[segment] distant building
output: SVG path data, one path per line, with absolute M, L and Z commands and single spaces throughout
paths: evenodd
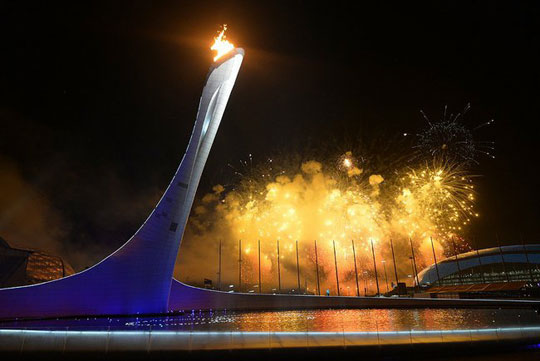
M 6 240 L 0 237 L 0 288 L 20 286 L 45 282 L 61 278 L 75 273 L 73 268 L 60 257 L 47 254 L 38 250 L 19 249 L 11 247 Z
M 418 274 L 420 288 L 426 289 L 433 297 L 454 297 L 465 298 L 487 296 L 491 297 L 526 296 L 536 297 L 540 286 L 540 245 L 512 245 L 479 250 L 460 254 L 455 257 L 450 257 L 428 267 Z

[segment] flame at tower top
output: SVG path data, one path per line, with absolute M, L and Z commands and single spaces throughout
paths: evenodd
M 231 51 L 233 48 L 234 50 L 234 45 L 227 40 L 226 39 L 225 31 L 227 30 L 227 26 L 228 25 L 224 24 L 222 29 L 218 36 L 214 38 L 214 42 L 210 49 L 213 50 L 217 51 L 217 52 L 214 58 L 214 61 L 216 61 L 224 55 Z

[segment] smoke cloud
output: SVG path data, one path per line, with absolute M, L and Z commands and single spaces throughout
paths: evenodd
M 92 187 L 89 187 L 80 179 L 86 175 L 76 169 L 61 169 L 57 172 L 63 175 L 62 184 L 54 177 L 51 183 L 35 185 L 25 178 L 15 163 L 5 158 L 0 158 L 0 234 L 12 247 L 38 250 L 54 255 L 60 256 L 78 271 L 97 263 L 128 240 L 158 201 L 161 193 L 158 188 L 152 188 L 142 191 L 132 188 L 111 169 L 96 170 L 97 175 L 93 181 Z
M 0 158 L 0 214 L 0 235 L 8 241 L 11 246 L 15 247 L 44 250 L 53 254 L 61 254 L 63 248 L 62 241 L 69 232 L 69 228 L 64 221 L 60 213 L 53 206 L 43 194 L 38 191 L 35 187 L 24 179 L 19 170 L 14 164 L 6 159 Z
M 466 203 L 460 203 L 470 190 L 467 177 L 459 177 L 460 184 L 455 183 L 457 170 L 445 164 L 425 165 L 416 170 L 404 169 L 388 180 L 379 174 L 350 175 L 350 170 L 357 166 L 349 151 L 345 163 L 341 159 L 337 167 L 313 160 L 301 163 L 287 171 L 269 176 L 270 170 L 263 169 L 243 178 L 234 188 L 227 190 L 220 184 L 197 203 L 190 218 L 183 242 L 176 272 L 177 277 L 188 282 L 201 283 L 203 278 L 217 279 L 219 242 L 222 242 L 222 282 L 238 285 L 238 265 L 241 240 L 243 290 L 258 290 L 259 240 L 261 245 L 262 288 L 266 293 L 277 287 L 277 244 L 279 240 L 282 288 L 290 289 L 298 287 L 296 256 L 296 241 L 299 249 L 300 286 L 314 292 L 316 287 L 316 263 L 318 259 L 321 288 L 337 293 L 335 269 L 336 262 L 341 294 L 356 294 L 354 255 L 359 269 L 360 283 L 364 282 L 368 292 L 373 292 L 375 285 L 371 243 L 373 244 L 381 288 L 385 289 L 384 280 L 395 283 L 390 241 L 394 244 L 397 271 L 401 280 L 412 282 L 411 241 L 414 248 L 418 271 L 431 264 L 433 259 L 430 236 L 434 239 L 437 256 L 442 257 L 449 238 L 458 238 L 463 243 L 460 235 L 472 212 L 472 198 Z M 317 254 L 315 254 L 315 240 L 317 240 Z M 355 256 L 352 250 L 354 240 Z

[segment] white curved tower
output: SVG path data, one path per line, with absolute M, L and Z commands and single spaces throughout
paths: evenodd
M 143 224 L 127 243 L 96 265 L 84 271 L 62 279 L 35 285 L 10 288 L 0 290 L 0 318 L 29 317 L 51 317 L 81 315 L 97 315 L 157 313 L 167 312 L 174 265 L 201 175 L 242 62 L 244 53 L 242 49 L 233 48 L 215 62 L 210 68 L 202 94 L 194 127 L 186 152 L 171 182 L 157 205 Z

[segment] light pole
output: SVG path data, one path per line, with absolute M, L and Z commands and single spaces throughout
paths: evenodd
M 393 242 L 391 238 L 390 240 L 391 248 L 393 261 L 393 265 L 395 276 L 396 284 L 396 288 L 399 282 L 397 270 L 395 255 L 394 251 Z
M 239 258 L 238 256 L 239 269 L 238 273 L 239 279 L 239 291 L 237 292 L 241 292 L 242 290 L 242 242 L 243 241 L 239 240 Z
M 430 237 L 430 238 L 432 249 L 434 261 L 437 277 L 437 282 L 439 285 L 439 286 L 441 285 L 439 269 L 438 270 L 438 265 L 436 255 L 435 253 L 433 240 L 431 236 Z
M 316 272 L 317 282 L 317 291 L 319 296 L 321 295 L 320 290 L 319 272 L 318 255 L 317 247 L 317 243 L 315 239 L 314 243 L 315 247 Z
M 336 279 L 337 291 L 337 295 L 340 296 L 339 280 L 338 273 L 338 269 L 336 252 L 335 245 L 335 241 L 333 241 L 334 258 L 335 262 L 335 271 Z
M 414 274 L 417 286 L 419 287 L 419 283 L 418 274 L 416 263 L 415 255 L 412 240 L 412 238 L 409 238 L 411 247 L 411 251 L 413 263 L 414 268 L 413 269 Z
M 375 277 L 376 279 L 377 297 L 381 296 L 380 295 L 380 292 L 378 278 L 376 263 L 376 260 L 374 250 L 373 239 L 371 239 L 371 244 L 373 260 Z
M 277 261 L 278 279 L 278 293 L 281 293 L 281 282 L 280 265 L 280 251 L 279 240 L 277 240 Z
M 296 258 L 297 274 L 298 292 L 299 294 L 301 289 L 300 280 L 300 273 L 299 262 L 298 245 L 298 239 L 296 242 Z
M 357 297 L 361 296 L 360 295 L 358 280 L 358 275 L 357 264 L 356 260 L 355 247 L 354 240 L 352 240 L 352 244 L 353 256 L 355 273 L 356 281 L 356 285 Z
M 260 294 L 262 292 L 261 273 L 261 249 L 260 240 L 258 240 L 258 277 L 259 279 L 258 290 Z

